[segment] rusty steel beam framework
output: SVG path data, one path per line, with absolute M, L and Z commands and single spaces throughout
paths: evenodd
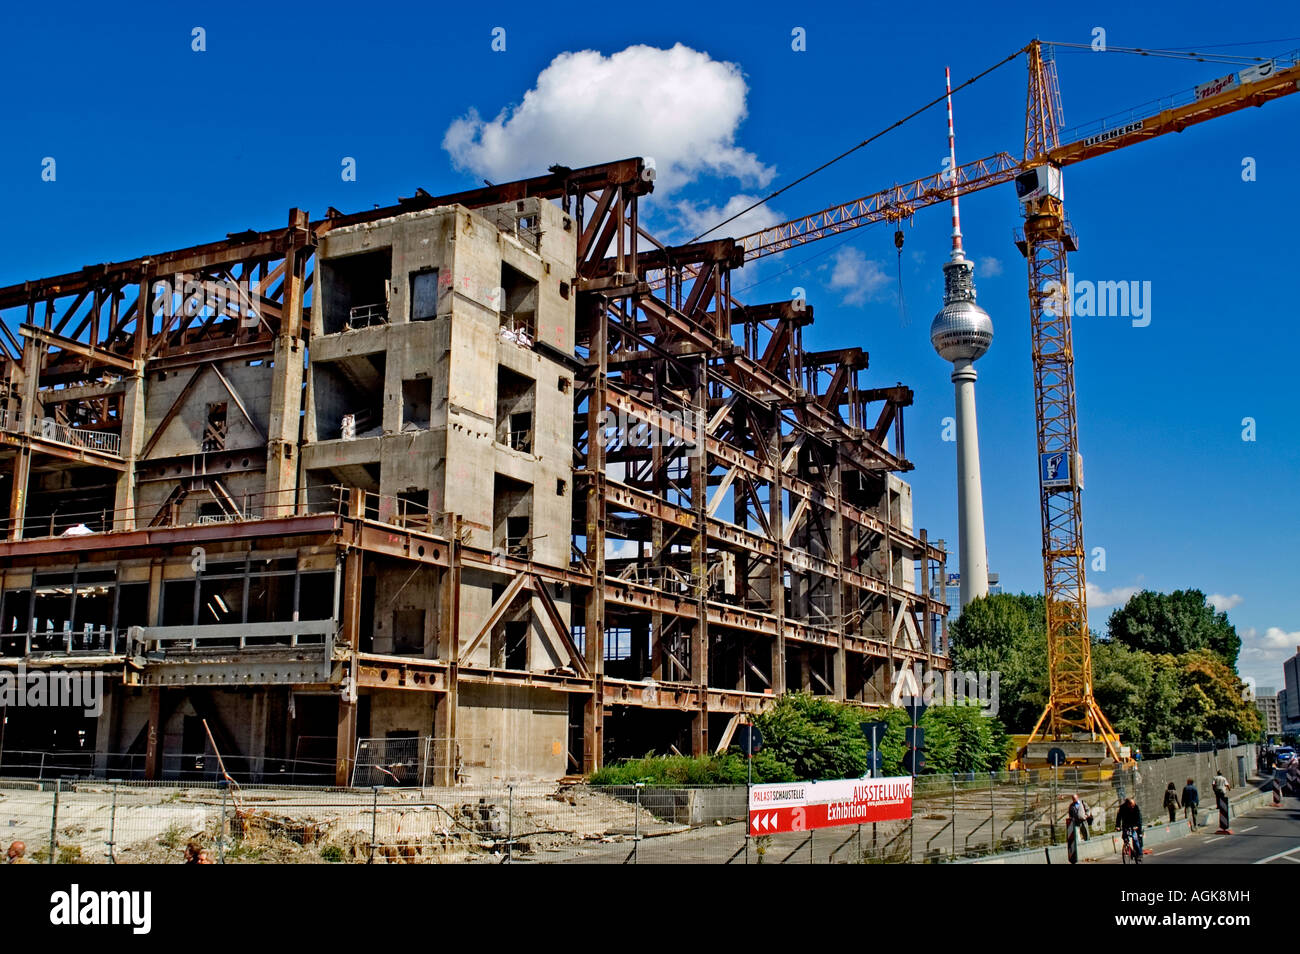
M 387 208 L 314 220 L 295 208 L 284 227 L 0 288 L 0 491 L 8 497 L 0 570 L 52 566 L 69 557 L 91 565 L 142 552 L 156 557 L 151 586 L 191 544 L 237 550 L 297 539 L 339 554 L 337 622 L 330 686 L 339 693 L 337 780 L 346 781 L 357 730 L 357 690 L 398 687 L 440 693 L 440 733 L 455 736 L 457 685 L 476 682 L 546 687 L 581 700 L 581 751 L 570 753 L 573 767 L 589 771 L 605 759 L 608 719 L 649 710 L 678 713 L 691 752 L 706 753 L 720 731 L 712 717 L 759 710 L 784 691 L 801 689 L 867 705 L 888 704 L 900 666 L 946 667 L 946 605 L 928 597 L 929 580 L 944 578 L 945 552 L 909 527 L 902 486 L 889 475 L 908 471 L 902 419 L 913 393 L 904 386 L 864 387 L 868 356 L 860 347 L 807 353 L 801 343 L 813 309 L 791 302 L 742 305 L 731 294 L 731 273 L 745 261 L 746 248 L 731 238 L 674 248 L 657 243 L 638 223 L 638 201 L 654 187 L 641 159 L 632 159 L 439 197 L 421 192 Z M 575 222 L 577 331 L 573 434 L 573 557 L 566 566 L 548 566 L 467 546 L 454 513 L 437 526 L 412 527 L 361 491 L 344 489 L 326 505 L 306 494 L 298 460 L 316 247 L 329 230 L 456 204 L 472 209 L 532 197 L 558 201 Z M 462 665 L 459 640 L 442 637 L 435 658 L 379 656 L 361 651 L 359 610 L 364 560 L 400 559 L 436 572 L 438 632 L 459 633 L 461 570 L 524 577 L 571 658 L 563 671 L 517 671 Z M 223 394 L 220 415 L 196 424 L 181 408 L 204 377 Z M 200 453 L 163 456 L 159 436 L 176 422 L 201 430 Z M 231 363 L 268 375 L 269 409 L 253 414 Z M 145 419 L 145 390 L 170 381 L 171 408 L 150 423 Z M 215 509 L 209 524 L 178 526 L 180 506 L 196 495 Z M 226 474 L 263 474 L 258 501 L 226 490 Z M 247 420 L 257 445 L 223 446 L 227 418 Z M 572 618 L 563 620 L 547 586 L 564 586 L 571 594 Z M 170 489 L 161 507 L 139 503 L 145 485 Z M 150 731 L 167 714 L 153 688 Z M 919 567 L 919 588 L 905 580 L 906 566 Z M 159 771 L 158 753 L 149 748 L 148 772 Z
M 584 725 L 588 765 L 602 746 L 609 679 L 650 680 L 656 698 L 669 688 L 692 699 L 691 750 L 709 751 L 711 689 L 762 697 L 798 688 L 865 703 L 887 702 L 899 664 L 946 665 L 930 645 L 931 620 L 947 608 L 901 585 L 901 561 L 920 561 L 924 578 L 943 570 L 945 554 L 902 528 L 886 475 L 910 469 L 903 443 L 903 410 L 913 399 L 907 387 L 868 389 L 859 384 L 868 356 L 858 348 L 810 354 L 802 348 L 802 329 L 812 321 L 812 309 L 785 302 L 745 306 L 731 295 L 731 271 L 745 261 L 745 247 L 729 238 L 668 248 L 637 226 L 636 194 L 579 203 L 578 209 L 622 218 L 599 226 L 594 217 L 580 231 L 579 261 L 594 266 L 578 279 L 578 346 L 585 363 L 577 387 L 575 457 L 582 510 L 575 515 L 575 553 L 596 584 L 584 612 L 587 663 L 598 683 Z M 637 236 L 652 248 L 637 252 Z

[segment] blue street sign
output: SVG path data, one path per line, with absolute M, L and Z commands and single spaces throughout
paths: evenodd
M 887 727 L 888 723 L 881 721 L 867 722 L 860 723 L 860 728 L 866 738 L 870 740 L 874 738 L 878 741 L 882 738 Z
M 742 752 L 750 756 L 762 750 L 763 738 L 759 729 L 755 726 L 748 724 L 743 724 L 736 727 L 733 743 L 739 746 Z

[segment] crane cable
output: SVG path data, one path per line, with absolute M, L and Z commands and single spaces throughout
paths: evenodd
M 1228 65 L 1251 65 L 1265 62 L 1279 57 L 1268 57 L 1207 53 L 1203 53 L 1187 50 L 1175 50 L 1105 46 L 1099 50 L 1086 43 L 1043 41 L 1044 46 L 1105 52 L 1124 53 L 1142 56 L 1162 57 Z M 1259 41 L 1259 44 L 1275 42 L 1287 42 L 1293 38 L 1277 41 Z
M 689 245 L 697 242 L 707 235 L 761 206 L 827 168 L 866 146 L 936 105 L 946 101 L 948 94 L 945 93 L 854 146 L 837 155 L 779 189 L 753 203 L 691 239 Z M 1031 46 L 1026 45 L 952 89 L 956 92 L 974 83 L 1025 53 Z
M 689 245 L 699 241 L 704 237 L 768 202 L 909 121 L 947 98 L 947 94 L 933 100 L 889 126 L 825 162 L 779 189 L 753 203 L 691 239 Z M 1130 53 L 1147 56 L 1164 56 L 1174 58 L 1191 58 L 1209 62 L 1211 57 L 1218 57 L 1218 62 L 1230 63 L 1234 59 L 1248 63 L 1263 62 L 1265 57 L 1233 57 L 1223 54 L 1202 54 L 1172 50 L 1114 47 L 1107 47 L 1105 51 Z M 1028 44 L 954 88 L 951 92 L 957 92 L 983 78 L 1029 50 Z M 1092 49 L 1091 44 L 1043 41 L 1044 46 L 1084 49 Z M 1253 45 L 1277 42 L 1287 42 L 1295 38 L 1286 38 L 1281 40 L 1253 41 L 1236 44 L 1222 44 L 1222 46 Z

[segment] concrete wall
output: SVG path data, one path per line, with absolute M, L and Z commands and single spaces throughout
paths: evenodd
M 913 518 L 912 489 L 910 485 L 893 474 L 888 474 L 888 482 L 892 514 L 898 525 L 909 533 L 913 532 Z M 894 580 L 910 591 L 917 592 L 916 564 L 911 558 L 900 555 L 897 559 Z
M 530 487 L 511 514 L 529 514 L 533 561 L 557 567 L 568 566 L 571 539 L 573 381 L 564 364 L 524 343 L 501 337 L 506 274 L 537 285 L 527 298 L 535 304 L 534 339 L 572 354 L 575 316 L 571 283 L 576 265 L 576 235 L 572 220 L 551 202 L 529 199 L 474 211 L 457 206 L 411 214 L 329 232 L 322 239 L 312 318 L 313 331 L 303 466 L 316 480 L 349 483 L 368 468 L 384 497 L 426 491 L 435 526 L 443 530 L 440 514 L 450 511 L 464 520 L 464 542 L 484 549 L 504 544 L 494 489 L 498 473 Z M 467 685 L 460 690 L 458 726 L 477 775 L 552 778 L 567 773 L 568 698 L 550 691 Z M 463 571 L 458 634 L 439 633 L 438 578 L 434 573 L 411 574 L 381 563 L 377 567 L 373 650 L 379 653 L 407 652 L 393 641 L 394 613 L 425 610 L 424 656 L 450 658 L 452 637 L 464 647 L 476 636 L 492 609 L 493 593 L 510 583 L 509 574 Z M 326 334 L 345 323 L 328 309 L 356 304 L 342 288 L 351 257 L 377 253 L 391 257 L 387 324 Z M 343 442 L 337 434 L 338 418 L 349 411 L 332 391 L 365 365 L 349 366 L 359 355 L 384 355 L 383 383 L 371 413 L 382 425 L 376 437 Z M 533 446 L 522 452 L 506 446 L 498 419 L 500 367 L 531 381 Z M 528 669 L 546 672 L 568 663 L 535 597 L 523 595 L 506 620 L 528 620 Z M 421 726 L 409 725 L 412 705 L 401 692 L 372 695 L 371 735 L 401 728 L 433 735 L 431 711 L 419 710 Z M 403 383 L 428 380 L 431 396 L 427 428 L 403 426 Z M 412 322 L 413 274 L 437 272 L 436 315 Z M 489 634 L 462 662 L 478 666 L 501 665 L 498 634 Z M 568 620 L 568 598 L 555 596 L 562 617 Z
M 371 706 L 369 737 L 383 739 L 391 732 L 416 732 L 421 739 L 434 735 L 434 720 L 436 696 L 433 692 L 392 690 L 370 692 Z
M 166 457 L 199 453 L 203 434 L 202 426 L 206 420 L 206 405 L 210 403 L 227 403 L 227 435 L 226 448 L 247 448 L 265 460 L 265 435 L 268 428 L 272 370 L 266 363 L 250 366 L 247 361 L 227 361 L 216 365 L 243 403 L 253 423 L 249 423 L 220 379 L 210 368 L 204 367 L 181 408 L 158 438 L 150 453 L 150 457 Z M 167 413 L 193 376 L 194 368 L 150 375 L 147 383 L 146 412 L 146 440 L 151 438 Z
M 1235 788 L 1242 788 L 1256 767 L 1256 747 L 1251 744 L 1228 749 L 1221 749 L 1217 755 L 1211 752 L 1183 755 L 1162 759 L 1145 760 L 1136 764 L 1138 779 L 1135 790 L 1128 793 L 1136 798 L 1146 823 L 1153 824 L 1168 817 L 1162 806 L 1167 783 L 1173 782 L 1180 796 L 1187 779 L 1193 777 L 1199 789 L 1201 808 L 1213 812 L 1215 803 L 1211 782 L 1218 768 Z M 1245 773 L 1239 773 L 1239 759 L 1244 759 Z
M 376 568 L 376 591 L 374 612 L 373 651 L 382 654 L 404 653 L 436 658 L 438 649 L 438 596 L 439 574 L 434 568 L 425 566 L 418 567 L 380 560 Z M 418 642 L 419 650 L 414 650 L 409 640 L 400 650 L 396 643 L 395 627 L 398 620 L 409 621 L 411 616 L 397 616 L 423 610 L 423 634 Z
M 1167 813 L 1162 809 L 1163 791 L 1169 781 L 1175 781 L 1179 793 L 1189 777 L 1194 778 L 1201 793 L 1199 819 L 1202 833 L 1217 829 L 1218 819 L 1214 796 L 1210 786 L 1216 763 L 1234 787 L 1230 794 L 1230 813 L 1231 819 L 1271 804 L 1272 794 L 1268 788 L 1258 789 L 1248 782 L 1254 765 L 1255 745 L 1221 750 L 1217 762 L 1212 752 L 1138 763 L 1141 780 L 1137 787 L 1137 797 L 1144 821 L 1144 846 L 1148 849 L 1192 835 L 1180 811 L 1174 824 L 1169 824 Z M 1067 846 L 1063 843 L 957 863 L 992 864 L 1068 864 Z M 1122 850 L 1122 839 L 1114 831 L 1114 818 L 1106 818 L 1104 824 L 1098 822 L 1088 840 L 1078 843 L 1078 856 L 1081 861 L 1118 856 Z M 1239 759 L 1246 759 L 1246 778 L 1241 778 L 1236 769 Z
M 748 815 L 748 791 L 744 785 L 719 785 L 690 788 L 680 788 L 643 786 L 638 794 L 635 785 L 599 786 L 595 790 L 639 806 L 661 820 L 693 827 L 709 826 L 719 823 L 745 822 Z
M 479 783 L 497 779 L 555 779 L 567 774 L 568 696 L 540 689 L 461 683 L 457 735 L 467 759 L 463 769 L 470 781 Z

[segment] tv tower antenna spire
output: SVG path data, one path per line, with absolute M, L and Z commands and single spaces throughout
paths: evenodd
M 988 350 L 993 336 L 993 324 L 987 312 L 977 304 L 972 263 L 964 255 L 958 200 L 954 177 L 951 203 L 953 228 L 950 260 L 943 267 L 945 281 L 944 304 L 931 325 L 931 342 L 940 356 L 953 364 L 952 380 L 955 386 L 960 582 L 960 603 L 963 608 L 973 599 L 988 595 L 988 578 L 975 396 L 976 372 L 972 364 Z M 956 177 L 955 140 L 951 96 L 950 70 L 946 69 L 948 119 L 949 175 Z

